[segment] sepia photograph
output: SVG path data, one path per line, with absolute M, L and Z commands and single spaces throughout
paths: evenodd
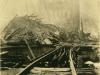
M 0 75 L 100 75 L 100 0 L 0 0 Z

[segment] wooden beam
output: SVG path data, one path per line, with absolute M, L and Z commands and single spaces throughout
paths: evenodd
M 9 30 L 9 27 L 15 18 L 18 16 L 18 14 L 10 21 L 9 24 L 4 28 L 4 30 L 1 32 L 1 35 L 3 34 L 4 35 L 3 37 L 5 39 L 6 36 L 7 36 L 7 32 Z M 4 34 L 5 33 L 5 35 Z M 7 29 L 8 29 L 8 30 Z M 6 32 L 5 31 L 6 31 Z
M 21 29 L 20 28 L 16 28 L 18 29 L 14 29 L 16 30 L 10 34 L 6 39 L 6 40 L 10 40 L 16 33 L 20 32 Z
M 61 49 L 58 56 L 59 58 L 61 55 L 61 53 L 62 49 Z
M 34 67 L 34 69 L 30 70 L 32 71 L 33 70 L 33 74 L 35 69 L 36 72 L 36 70 L 39 71 L 53 71 L 58 72 L 56 71 L 63 72 L 70 71 L 70 68 L 44 68 L 38 67 Z
M 1 36 L 1 40 L 4 44 L 8 42 Z
M 64 51 L 58 60 L 59 62 L 61 59 L 64 55 L 66 52 L 64 47 Z
M 76 50 L 77 52 L 80 48 L 80 47 Z
M 62 49 L 61 49 L 57 57 L 56 53 L 52 60 L 54 60 L 60 57 L 61 55 L 61 53 Z
M 17 14 L 10 22 L 1 33 L 5 31 L 7 28 L 8 30 L 8 26 L 10 26 L 10 25 L 14 19 L 19 15 Z
M 35 57 L 28 43 L 26 39 L 24 39 L 25 43 L 26 43 L 31 54 L 33 58 L 34 60 L 35 58 Z
M 0 55 L 3 55 L 8 53 L 8 51 L 3 51 L 5 52 L 0 52 Z

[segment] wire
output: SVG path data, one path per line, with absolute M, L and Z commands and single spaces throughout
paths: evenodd
M 27 5 L 26 0 L 25 1 L 26 9 L 28 15 L 28 9 Z
M 6 0 L 6 2 L 1 12 L 1 15 L 3 11 L 8 1 L 9 0 Z

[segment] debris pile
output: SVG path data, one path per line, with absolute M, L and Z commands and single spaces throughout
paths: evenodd
M 28 15 L 15 17 L 14 18 L 8 25 L 4 30 L 2 33 L 3 34 L 3 38 L 6 42 L 7 40 L 7 43 L 15 43 L 19 44 L 24 43 L 26 42 L 23 40 L 27 40 L 29 44 L 54 44 L 60 42 L 67 42 L 65 41 L 73 42 L 88 41 L 89 41 L 89 38 L 91 38 L 90 35 L 90 33 L 87 33 L 87 34 L 82 31 L 84 30 L 71 31 L 70 33 L 70 30 L 65 31 L 67 30 L 66 29 L 57 27 L 55 25 L 49 24 L 44 24 L 41 19 L 38 19 L 36 15 L 35 17 L 33 14 L 29 16 L 26 16 Z
M 58 38 L 55 36 L 60 34 L 58 33 L 61 31 L 60 28 L 55 26 L 51 24 L 45 24 L 40 20 L 42 19 L 38 19 L 37 16 L 31 15 L 29 16 L 25 15 L 27 16 L 23 16 L 15 18 L 6 29 L 2 32 L 4 36 L 3 37 L 7 42 L 8 44 L 8 42 L 11 43 L 11 42 L 20 43 L 25 39 L 30 43 L 33 43 L 35 41 L 36 43 L 36 41 L 40 43 L 41 44 L 51 43 L 50 44 L 52 43 L 49 41 L 54 41 L 54 38 L 57 42 Z

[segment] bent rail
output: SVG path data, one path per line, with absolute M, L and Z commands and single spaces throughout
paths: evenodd
M 46 54 L 42 56 L 41 57 L 36 59 L 37 60 L 33 60 L 35 61 L 30 64 L 24 69 L 17 74 L 15 75 L 25 75 L 30 71 L 28 70 L 32 69 L 35 64 L 45 58 L 52 54 L 56 51 L 65 46 L 67 45 L 65 44 L 63 44 L 63 45 L 59 47 L 54 50 L 50 51 Z
M 70 68 L 72 72 L 72 75 L 77 75 L 74 65 L 72 58 L 72 52 L 71 52 L 74 48 L 75 47 L 71 48 L 69 54 L 70 52 L 69 56 L 70 62 Z
M 59 47 L 54 50 L 50 51 L 44 55 L 36 59 L 24 69 L 17 74 L 15 75 L 25 75 L 30 72 L 30 71 L 34 66 L 36 64 L 43 59 L 47 58 L 49 56 L 58 50 L 59 50 L 67 45 L 65 44 Z M 72 56 L 71 52 L 75 46 L 74 47 L 70 49 L 69 57 L 70 61 L 70 67 L 72 74 L 73 75 L 77 75 L 75 69 L 72 58 L 71 56 Z

